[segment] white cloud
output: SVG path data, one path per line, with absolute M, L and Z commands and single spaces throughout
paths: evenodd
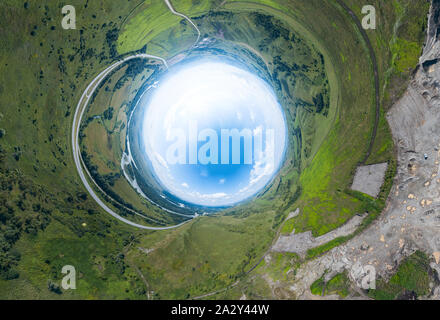
M 285 146 L 285 124 L 283 115 L 275 94 L 267 83 L 251 72 L 222 62 L 199 61 L 166 76 L 148 99 L 143 100 L 146 109 L 143 127 L 143 135 L 146 154 L 151 161 L 155 175 L 164 188 L 181 199 L 192 203 L 210 205 L 226 205 L 233 204 L 253 195 L 267 184 L 280 163 Z M 171 128 L 182 128 L 186 134 L 186 141 L 190 140 L 188 126 L 191 120 L 199 121 L 200 126 L 221 123 L 228 126 L 228 120 L 235 125 L 240 124 L 265 137 L 265 129 L 274 128 L 276 132 L 276 145 L 272 148 L 267 148 L 255 156 L 253 167 L 246 172 L 247 178 L 232 185 L 227 175 L 223 178 L 211 176 L 207 168 L 201 167 L 199 171 L 187 171 L 185 167 L 171 166 L 165 160 L 166 151 L 170 144 L 166 139 L 172 136 Z

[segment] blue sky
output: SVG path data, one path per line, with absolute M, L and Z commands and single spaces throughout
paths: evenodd
M 209 61 L 197 61 L 189 64 L 183 68 L 169 74 L 161 80 L 152 95 L 142 106 L 146 109 L 143 130 L 145 152 L 161 185 L 174 195 L 186 201 L 196 204 L 210 206 L 221 206 L 235 204 L 255 194 L 270 182 L 282 162 L 286 143 L 286 126 L 282 110 L 271 87 L 265 81 L 248 71 L 225 63 Z M 190 144 L 203 129 L 211 129 L 210 133 L 216 133 L 219 155 L 221 151 L 221 129 L 249 129 L 255 136 L 260 134 L 263 142 L 261 151 L 257 157 L 254 151 L 252 164 L 244 164 L 244 139 L 241 139 L 240 153 L 242 161 L 238 164 L 188 164 L 188 159 L 191 149 Z M 172 145 L 180 147 L 173 154 L 178 155 L 184 148 L 185 164 L 171 163 L 167 157 L 167 151 Z M 190 123 L 197 123 L 197 134 L 191 135 Z M 198 149 L 203 145 L 208 141 L 197 141 Z M 232 151 L 232 139 L 228 150 Z M 266 136 L 273 138 L 266 141 Z

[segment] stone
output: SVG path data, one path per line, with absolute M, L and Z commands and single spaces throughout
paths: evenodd
M 440 260 L 440 252 L 438 251 L 437 251 L 433 253 L 434 258 L 437 264 L 439 264 Z

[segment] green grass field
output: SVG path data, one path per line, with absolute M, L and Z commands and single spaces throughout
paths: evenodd
M 366 206 L 343 191 L 350 186 L 355 168 L 367 146 L 373 116 L 372 97 L 365 96 L 364 103 L 356 96 L 347 97 L 348 107 L 342 109 L 339 120 L 309 167 L 305 169 L 300 179 L 304 191 L 298 205 L 304 214 L 284 224 L 283 231 L 287 233 L 294 229 L 300 232 L 307 230 L 311 230 L 315 236 L 321 235 L 342 224 L 355 213 L 359 213 Z M 416 4 L 408 1 L 392 1 L 385 3 L 379 3 L 381 8 L 379 17 L 378 32 L 368 34 L 376 52 L 379 70 L 384 73 L 389 69 L 394 74 L 408 81 L 410 71 L 416 67 L 417 58 L 420 53 L 424 37 L 423 23 L 429 5 L 420 3 Z M 388 77 L 383 76 L 379 79 L 386 90 L 381 92 L 383 110 L 381 110 L 377 135 L 371 155 L 367 160 L 367 164 L 386 162 L 390 163 L 387 175 L 391 181 L 395 171 L 394 156 L 394 147 L 389 127 L 384 116 L 384 112 L 389 106 L 389 102 L 384 97 L 396 87 L 389 83 Z M 363 80 L 354 78 L 353 69 L 360 76 L 359 68 L 362 64 L 367 68 L 368 57 L 366 53 L 354 56 L 340 49 L 339 55 L 343 64 L 350 63 L 349 59 L 360 57 L 365 60 L 352 61 L 352 71 L 347 75 L 342 77 L 342 85 L 346 84 L 348 90 L 353 91 L 352 83 L 363 83 L 367 82 L 372 85 L 371 70 L 367 72 Z M 400 24 L 396 20 L 398 15 L 413 32 L 405 33 L 397 28 L 400 35 L 412 40 L 418 49 L 412 51 L 412 59 L 405 54 L 407 60 L 402 61 L 404 54 L 399 54 L 398 58 L 390 56 L 390 51 L 395 50 L 394 39 L 396 30 L 395 26 Z M 385 187 L 377 203 L 382 208 L 391 185 L 390 181 L 386 181 Z M 359 1 L 346 3 L 360 16 L 361 7 L 367 2 Z M 358 116 L 349 113 L 363 104 L 371 105 L 371 109 L 357 110 Z M 350 125 L 365 126 L 363 130 L 359 130 L 359 137 Z M 364 140 L 365 149 L 354 147 Z M 332 25 L 341 32 L 337 21 L 332 21 Z M 395 68 L 396 64 L 406 64 L 405 69 Z M 396 12 L 401 5 L 406 8 L 403 12 Z M 362 121 L 356 125 L 355 117 Z M 338 67 L 339 70 L 348 68 Z M 349 41 L 344 41 L 347 46 Z M 347 47 L 347 52 L 352 49 Z M 334 20 L 336 16 L 330 16 Z M 320 181 L 319 185 L 314 181 Z M 348 139 L 345 143 L 343 139 Z
M 169 58 L 193 45 L 196 34 L 188 23 L 170 13 L 162 1 L 70 1 L 77 9 L 77 30 L 62 30 L 61 25 L 61 6 L 53 1 L 26 2 L 14 0 L 3 0 L 0 5 L 0 128 L 4 130 L 0 138 L 0 299 L 105 299 L 190 298 L 227 287 L 239 279 L 241 284 L 210 298 L 239 298 L 243 293 L 252 298 L 273 297 L 267 279 L 279 280 L 287 285 L 291 279 L 287 273 L 301 263 L 295 255 L 273 255 L 270 263 L 262 262 L 251 274 L 247 274 L 269 248 L 283 220 L 290 211 L 300 206 L 301 215 L 282 224 L 282 232 L 311 230 L 316 237 L 339 226 L 355 214 L 361 213 L 372 200 L 346 192 L 357 164 L 365 154 L 372 129 L 374 112 L 372 68 L 364 45 L 349 16 L 331 0 L 253 1 L 188 0 L 174 1 L 175 8 L 191 16 L 200 28 L 203 36 L 215 37 L 226 43 L 243 43 L 259 53 L 267 64 L 290 121 L 291 136 L 287 160 L 279 175 L 259 199 L 217 215 L 198 218 L 179 229 L 161 232 L 141 231 L 124 225 L 103 212 L 85 191 L 75 169 L 71 151 L 71 126 L 76 105 L 89 82 L 119 56 L 139 50 Z M 383 113 L 401 93 L 415 65 L 423 40 L 427 4 L 407 0 L 375 1 L 380 4 L 378 31 L 368 34 L 376 52 L 381 78 L 382 113 L 376 141 L 368 163 L 394 161 L 393 142 Z M 102 88 L 93 103 L 89 116 L 103 115 L 110 106 L 115 110 L 112 119 L 94 119 L 85 131 L 85 141 L 100 174 L 117 173 L 124 140 L 125 110 L 142 80 L 137 77 L 132 85 L 126 84 L 111 94 Z M 78 290 L 59 293 L 48 290 L 48 282 L 61 283 L 61 267 L 66 264 L 77 266 Z M 149 208 L 125 182 L 119 180 L 113 188 L 126 200 L 145 211 Z M 395 166 L 391 166 L 381 197 L 373 204 L 381 208 L 388 193 Z M 318 112 L 313 99 L 320 93 L 328 100 L 327 113 Z M 346 280 L 338 278 L 327 284 L 329 292 L 345 295 L 340 283 Z M 364 0 L 346 0 L 359 15 Z M 280 286 L 274 294 L 278 298 L 293 298 Z M 399 276 L 398 287 L 413 288 L 404 278 Z M 384 296 L 395 296 L 395 290 L 384 286 Z M 313 257 L 326 251 L 337 242 L 309 255 Z M 150 210 L 155 218 L 162 213 Z M 274 28 L 289 33 L 274 33 Z M 425 288 L 415 288 L 421 294 Z

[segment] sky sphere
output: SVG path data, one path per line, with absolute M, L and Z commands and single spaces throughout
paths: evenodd
M 229 206 L 244 200 L 254 195 L 268 184 L 279 169 L 283 159 L 286 146 L 286 124 L 282 109 L 273 90 L 265 81 L 249 71 L 230 64 L 216 61 L 197 61 L 189 64 L 167 75 L 158 84 L 149 100 L 142 105 L 146 110 L 142 130 L 145 153 L 160 184 L 169 192 L 179 198 L 190 203 L 207 206 Z

